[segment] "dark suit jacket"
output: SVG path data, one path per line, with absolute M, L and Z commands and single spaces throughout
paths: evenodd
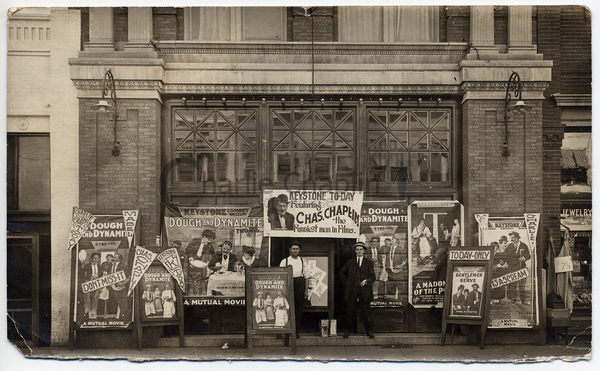
M 279 216 L 276 212 L 274 213 L 269 213 L 268 216 L 268 220 L 272 229 L 282 229 L 282 227 L 280 221 Z M 295 219 L 293 215 L 290 213 L 286 213 L 284 217 L 286 225 L 286 230 L 293 230 L 294 228 Z
M 467 297 L 467 306 L 469 306 L 471 310 L 475 310 L 479 311 L 479 307 L 481 303 L 482 298 L 482 294 L 478 290 L 477 295 L 477 299 L 475 296 L 475 292 L 470 292 Z
M 456 306 L 465 307 L 465 301 L 464 297 L 462 293 L 454 293 L 452 297 L 452 306 Z
M 92 280 L 92 263 L 87 263 L 82 269 L 82 277 L 84 282 Z M 97 263 L 97 274 L 98 276 L 94 278 L 94 279 L 102 276 L 102 271 L 101 264 Z
M 520 257 L 524 257 L 528 261 L 531 257 L 529 249 L 525 243 L 519 241 L 519 243 L 516 247 L 514 243 L 510 243 L 506 248 L 505 253 L 508 257 L 507 262 L 510 267 L 514 270 L 520 269 L 525 267 L 525 262 L 520 260 Z
M 229 258 L 228 265 L 226 269 L 228 271 L 235 271 L 235 263 L 237 259 L 236 255 L 232 253 L 229 253 Z M 217 263 L 221 263 L 223 254 L 222 252 L 217 252 L 215 260 L 215 264 Z
M 363 256 L 362 266 L 359 268 L 355 257 L 345 263 L 345 264 L 340 271 L 341 278 L 345 285 L 344 297 L 345 301 L 354 300 L 352 299 L 360 294 L 365 301 L 369 302 L 373 300 L 373 290 L 372 285 L 376 279 L 374 269 L 373 262 L 367 258 Z M 366 279 L 367 281 L 366 285 L 360 287 L 360 282 Z

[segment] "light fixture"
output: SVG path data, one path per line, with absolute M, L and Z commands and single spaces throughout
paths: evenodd
M 242 98 L 242 104 L 245 105 L 246 103 L 246 98 Z
M 400 99 L 399 97 L 398 102 L 400 106 L 403 102 L 403 99 L 401 98 Z
M 421 104 L 422 102 L 422 98 L 418 98 L 418 104 Z
M 440 104 L 442 103 L 442 99 L 441 98 L 437 98 L 437 103 Z
M 181 99 L 184 106 L 186 105 L 187 99 L 184 97 L 181 98 Z
M 532 108 L 523 101 L 521 92 L 522 88 L 522 84 L 520 76 L 518 73 L 513 71 L 510 76 L 507 85 L 504 106 L 504 114 L 505 132 L 504 141 L 502 145 L 502 156 L 506 157 L 511 156 L 508 147 L 508 112 L 514 110 L 523 113 Z M 515 103 L 511 105 L 512 98 L 516 99 Z
M 113 142 L 112 155 L 117 158 L 120 154 L 120 143 L 117 138 L 117 105 L 116 88 L 113 75 L 110 69 L 108 69 L 105 74 L 103 80 L 102 96 L 98 103 L 95 106 L 98 112 L 105 112 L 109 110 L 113 111 Z M 111 105 L 108 100 L 112 103 Z

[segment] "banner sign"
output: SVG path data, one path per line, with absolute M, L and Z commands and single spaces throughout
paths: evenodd
M 95 218 L 92 214 L 82 209 L 78 208 L 74 208 L 73 212 L 72 223 L 69 239 L 68 253 L 70 252 L 80 239 L 83 235 L 89 228 L 92 222 L 94 222 Z
M 179 254 L 176 248 L 170 248 L 165 250 L 158 255 L 158 259 L 163 265 L 171 276 L 175 279 L 177 283 L 183 292 L 185 292 L 185 280 L 182 266 Z
M 159 258 L 183 288 L 184 294 L 183 305 L 209 305 L 210 300 L 240 298 L 245 297 L 245 286 L 244 271 L 245 267 L 268 266 L 268 239 L 263 237 L 263 219 L 259 213 L 252 213 L 251 207 L 223 206 L 221 207 L 188 207 L 166 208 L 164 221 L 167 240 L 170 252 L 163 252 Z M 183 277 L 179 273 L 179 268 L 175 263 L 176 258 L 180 260 Z M 227 302 L 237 306 L 238 301 L 233 300 Z
M 158 254 L 151 251 L 140 246 L 136 246 L 135 253 L 133 260 L 133 265 L 131 273 L 131 278 L 127 295 L 130 296 L 140 280 L 148 268 L 152 263 Z
M 176 302 L 181 299 L 177 297 L 173 279 L 170 273 L 166 271 L 164 267 L 153 265 L 146 270 L 140 281 L 140 302 L 142 305 L 142 321 L 174 320 L 178 319 L 177 307 Z
M 463 206 L 457 201 L 415 201 L 408 207 L 408 231 L 410 235 L 410 242 L 408 251 L 409 259 L 409 302 L 417 308 L 443 307 L 446 273 L 446 262 L 449 247 L 463 246 L 464 226 L 464 213 Z
M 373 300 L 370 307 L 397 307 L 406 305 L 408 301 L 408 243 L 407 230 L 408 226 L 407 203 L 403 201 L 365 201 L 362 205 L 360 225 L 360 234 L 358 239 L 365 243 L 367 247 L 365 255 L 374 262 L 376 280 L 373 285 Z
M 486 221 L 487 225 L 479 224 L 480 244 L 494 247 L 494 254 L 490 301 L 489 328 L 530 328 L 539 323 L 539 314 L 537 310 L 538 295 L 536 286 L 537 278 L 536 257 L 537 239 L 540 217 L 540 213 L 527 213 L 520 217 L 491 217 L 486 214 L 479 214 L 475 216 L 476 220 Z
M 133 298 L 127 295 L 133 256 L 130 256 L 130 252 L 124 216 L 120 215 L 94 215 L 94 220 L 77 244 L 77 254 L 78 260 L 75 265 L 75 300 L 74 321 L 80 328 L 126 328 L 133 322 Z
M 264 190 L 263 195 L 265 230 L 265 236 L 282 237 L 358 238 L 359 233 L 360 214 L 363 197 L 363 193 L 358 191 L 329 191 L 307 190 Z
M 138 210 L 123 210 L 123 217 L 125 221 L 125 226 L 127 233 L 127 237 L 129 245 L 129 248 L 131 248 L 134 235 L 135 229 L 137 223 L 139 212 Z

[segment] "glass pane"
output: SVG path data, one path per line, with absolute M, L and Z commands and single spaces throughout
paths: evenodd
M 24 136 L 19 137 L 18 158 L 18 188 L 19 210 L 50 210 L 50 137 Z
M 293 148 L 297 150 L 310 150 L 310 148 L 304 139 L 303 139 L 297 134 L 292 134 Z
M 431 182 L 447 182 L 449 174 L 448 157 L 448 153 L 431 153 Z
M 239 132 L 238 135 L 237 148 L 243 150 L 255 150 L 256 148 L 256 131 L 250 131 L 246 132 Z
M 351 148 L 353 148 L 354 131 L 339 131 L 337 133 L 344 142 Z
M 192 132 L 188 131 L 176 131 L 175 134 L 175 149 L 178 150 L 193 150 L 194 147 L 193 138 Z
M 196 117 L 198 126 L 197 127 L 207 130 L 214 129 L 215 127 L 215 118 L 217 114 L 214 111 L 210 110 L 199 110 L 201 111 L 197 111 L 197 115 Z
M 336 150 L 351 150 L 351 148 L 337 133 L 335 134 L 334 135 L 334 146 Z
M 380 112 L 370 111 L 368 117 L 368 129 L 369 131 L 374 130 L 385 130 L 386 124 L 386 116 L 385 112 Z
M 286 152 L 274 152 L 273 154 L 274 158 L 273 161 L 274 181 L 279 182 L 285 182 L 289 181 L 291 172 L 290 161 L 290 153 Z
M 294 115 L 295 116 L 295 120 L 296 130 L 301 130 L 312 131 L 313 129 L 313 119 L 314 113 L 309 111 L 306 111 L 302 112 L 296 111 Z
M 301 140 L 310 148 L 312 148 L 313 144 L 312 133 L 312 131 L 297 131 L 296 134 L 299 138 Z
M 310 181 L 312 178 L 312 161 L 310 152 L 294 152 L 294 175 L 292 180 L 295 182 L 301 182 Z
M 331 150 L 333 147 L 333 133 L 325 133 L 328 136 L 318 145 L 317 149 L 322 150 Z M 315 132 L 315 144 L 318 143 L 317 138 L 323 135 L 325 134 L 321 132 Z
M 369 156 L 369 168 L 368 179 L 371 181 L 385 181 L 386 179 L 387 157 L 387 153 L 371 153 Z
M 277 113 L 286 125 L 286 126 L 291 127 L 292 119 L 292 112 L 290 111 L 278 111 Z
M 428 150 L 427 136 L 425 131 L 411 131 L 410 134 L 410 145 L 411 149 L 416 150 Z
M 211 131 L 212 132 L 201 131 L 203 132 L 198 132 L 194 135 L 196 135 L 196 149 L 215 149 L 215 132 Z
M 235 126 L 234 121 L 235 123 L 235 111 L 231 110 L 220 110 L 222 111 L 218 111 L 217 120 L 218 131 L 219 130 L 230 130 Z
M 214 172 L 214 153 L 198 153 L 196 158 L 197 164 L 197 181 L 200 182 L 215 181 Z
M 309 116 L 310 112 L 311 111 L 301 110 L 295 110 L 293 114 L 294 125 L 297 126 L 300 124 Z
M 237 153 L 237 181 L 241 181 L 254 182 L 257 180 L 257 172 L 256 153 Z
M 238 111 L 238 124 L 240 129 L 245 130 L 256 130 L 256 111 L 246 111 L 240 110 L 242 111 Z
M 413 111 L 412 113 L 411 111 L 410 124 L 410 129 L 421 129 L 428 128 L 428 112 L 426 111 Z
M 353 156 L 350 152 L 345 154 L 336 154 L 335 157 L 336 162 L 335 165 L 335 180 L 338 185 L 342 185 L 346 184 L 349 185 L 354 184 L 354 165 Z
M 389 149 L 392 150 L 407 150 L 408 148 L 408 132 L 398 131 L 392 131 L 389 137 Z
M 175 113 L 175 130 L 189 130 L 193 128 L 193 114 L 191 110 L 176 110 Z
M 273 148 L 278 150 L 283 149 L 291 149 L 291 136 L 289 132 L 285 131 L 273 131 Z
M 407 111 L 390 111 L 389 114 L 389 125 L 390 129 L 397 130 L 404 130 L 408 129 L 408 116 L 406 112 Z
M 219 150 L 233 150 L 236 148 L 235 141 L 235 135 L 233 135 L 233 132 L 226 132 L 218 131 L 216 134 L 217 139 L 217 143 L 216 145 Z
M 351 113 L 353 111 L 338 110 L 334 111 L 334 119 L 335 127 L 341 129 L 341 126 L 346 126 L 345 128 L 350 130 L 353 128 L 349 127 L 348 128 L 348 124 L 349 122 L 351 126 L 351 119 L 350 121 Z
M 317 148 L 322 145 L 320 144 L 323 142 L 330 136 L 331 132 L 327 131 L 315 131 L 314 134 L 314 138 L 313 147 Z M 328 148 L 331 148 L 332 142 L 330 137 L 329 139 L 329 146 Z M 328 144 L 325 144 L 325 147 L 320 149 L 326 149 Z
M 428 161 L 428 153 L 411 153 L 410 156 L 409 174 L 410 178 L 413 182 L 423 182 L 428 181 L 429 166 Z
M 449 132 L 441 131 L 433 131 L 430 135 L 431 147 L 429 147 L 433 150 L 448 150 L 449 146 Z
M 390 181 L 397 183 L 405 183 L 409 181 L 408 172 L 408 153 L 389 153 L 388 156 L 389 160 L 390 176 Z
M 333 128 L 334 126 L 334 116 L 332 111 L 328 110 L 322 110 L 317 112 L 320 120 L 326 123 L 329 127 Z
M 382 131 L 369 131 L 368 134 L 369 149 L 377 149 L 382 150 L 386 149 L 387 145 L 386 144 L 386 133 Z
M 332 129 L 328 122 L 326 118 L 322 117 L 323 113 L 319 114 L 315 113 L 313 116 L 314 122 L 314 130 L 330 130 Z
M 446 129 L 450 129 L 449 120 L 449 113 L 446 111 L 431 111 L 430 113 L 431 127 L 439 130 Z
M 315 154 L 314 159 L 315 165 L 314 163 L 315 171 L 315 181 L 332 181 L 331 166 L 331 154 Z
M 228 181 L 232 182 L 232 183 L 236 181 L 235 176 L 235 153 L 218 153 L 217 156 L 216 170 L 217 174 L 217 181 Z
M 276 130 L 287 130 L 290 128 L 286 121 L 275 112 L 272 113 L 273 121 L 273 129 Z
M 175 177 L 177 182 L 193 182 L 194 178 L 193 173 L 194 169 L 192 153 L 175 153 Z

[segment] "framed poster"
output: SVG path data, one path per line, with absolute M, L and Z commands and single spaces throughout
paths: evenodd
M 138 285 L 138 301 L 141 307 L 141 321 L 155 321 L 178 320 L 180 313 L 178 313 L 178 303 L 182 298 L 177 296 L 177 284 L 169 272 L 161 265 L 154 265 L 149 267 L 142 277 Z
M 360 234 L 358 239 L 367 245 L 365 255 L 374 262 L 376 280 L 373 285 L 373 300 L 370 307 L 398 307 L 405 306 L 408 302 L 408 236 L 407 231 L 408 225 L 407 202 L 400 201 L 365 201 L 362 206 L 361 217 Z
M 442 329 L 442 346 L 445 342 L 447 324 L 476 325 L 480 327 L 481 335 L 481 347 L 483 348 L 488 319 L 488 313 L 493 255 L 493 249 L 489 247 L 452 247 L 448 250 L 447 265 L 446 287 L 444 298 Z
M 307 266 L 305 272 L 307 279 L 307 293 L 308 299 L 311 308 L 327 308 L 329 304 L 330 284 L 330 256 L 304 256 Z
M 252 331 L 260 333 L 262 330 L 274 330 L 275 332 L 290 333 L 294 328 L 294 311 L 293 282 L 291 274 L 291 268 L 287 267 L 283 268 L 275 267 L 265 268 L 248 269 L 246 272 L 246 280 L 248 284 L 246 291 L 247 311 L 250 313 L 249 318 L 249 325 Z M 267 333 L 274 333 L 271 331 L 267 331 Z
M 445 277 L 444 273 L 448 249 L 463 245 L 464 227 L 464 208 L 458 201 L 415 201 L 408 207 L 408 230 L 410 242 L 409 247 L 409 302 L 416 308 L 441 307 L 444 299 Z
M 130 244 L 131 232 L 123 214 L 116 214 L 95 215 L 95 220 L 77 243 L 77 248 L 73 250 L 73 271 L 73 321 L 80 329 L 103 329 L 128 328 L 134 320 L 133 305 L 133 297 L 127 295 L 131 270 L 131 261 L 134 253 L 129 249 Z
M 479 236 L 481 245 L 492 246 L 494 251 L 493 266 L 491 285 L 490 320 L 489 328 L 530 328 L 539 323 L 537 279 L 537 232 L 539 227 L 540 213 L 528 213 L 521 216 L 513 217 L 492 217 L 487 214 L 476 214 L 475 217 L 479 225 Z
M 244 270 L 249 267 L 264 267 L 268 265 L 268 238 L 263 237 L 263 219 L 261 214 L 255 215 L 250 207 L 225 206 L 211 207 L 180 207 L 167 207 L 165 211 L 164 226 L 169 248 L 176 248 L 181 259 L 186 286 L 183 302 L 184 306 L 245 306 L 245 281 Z

